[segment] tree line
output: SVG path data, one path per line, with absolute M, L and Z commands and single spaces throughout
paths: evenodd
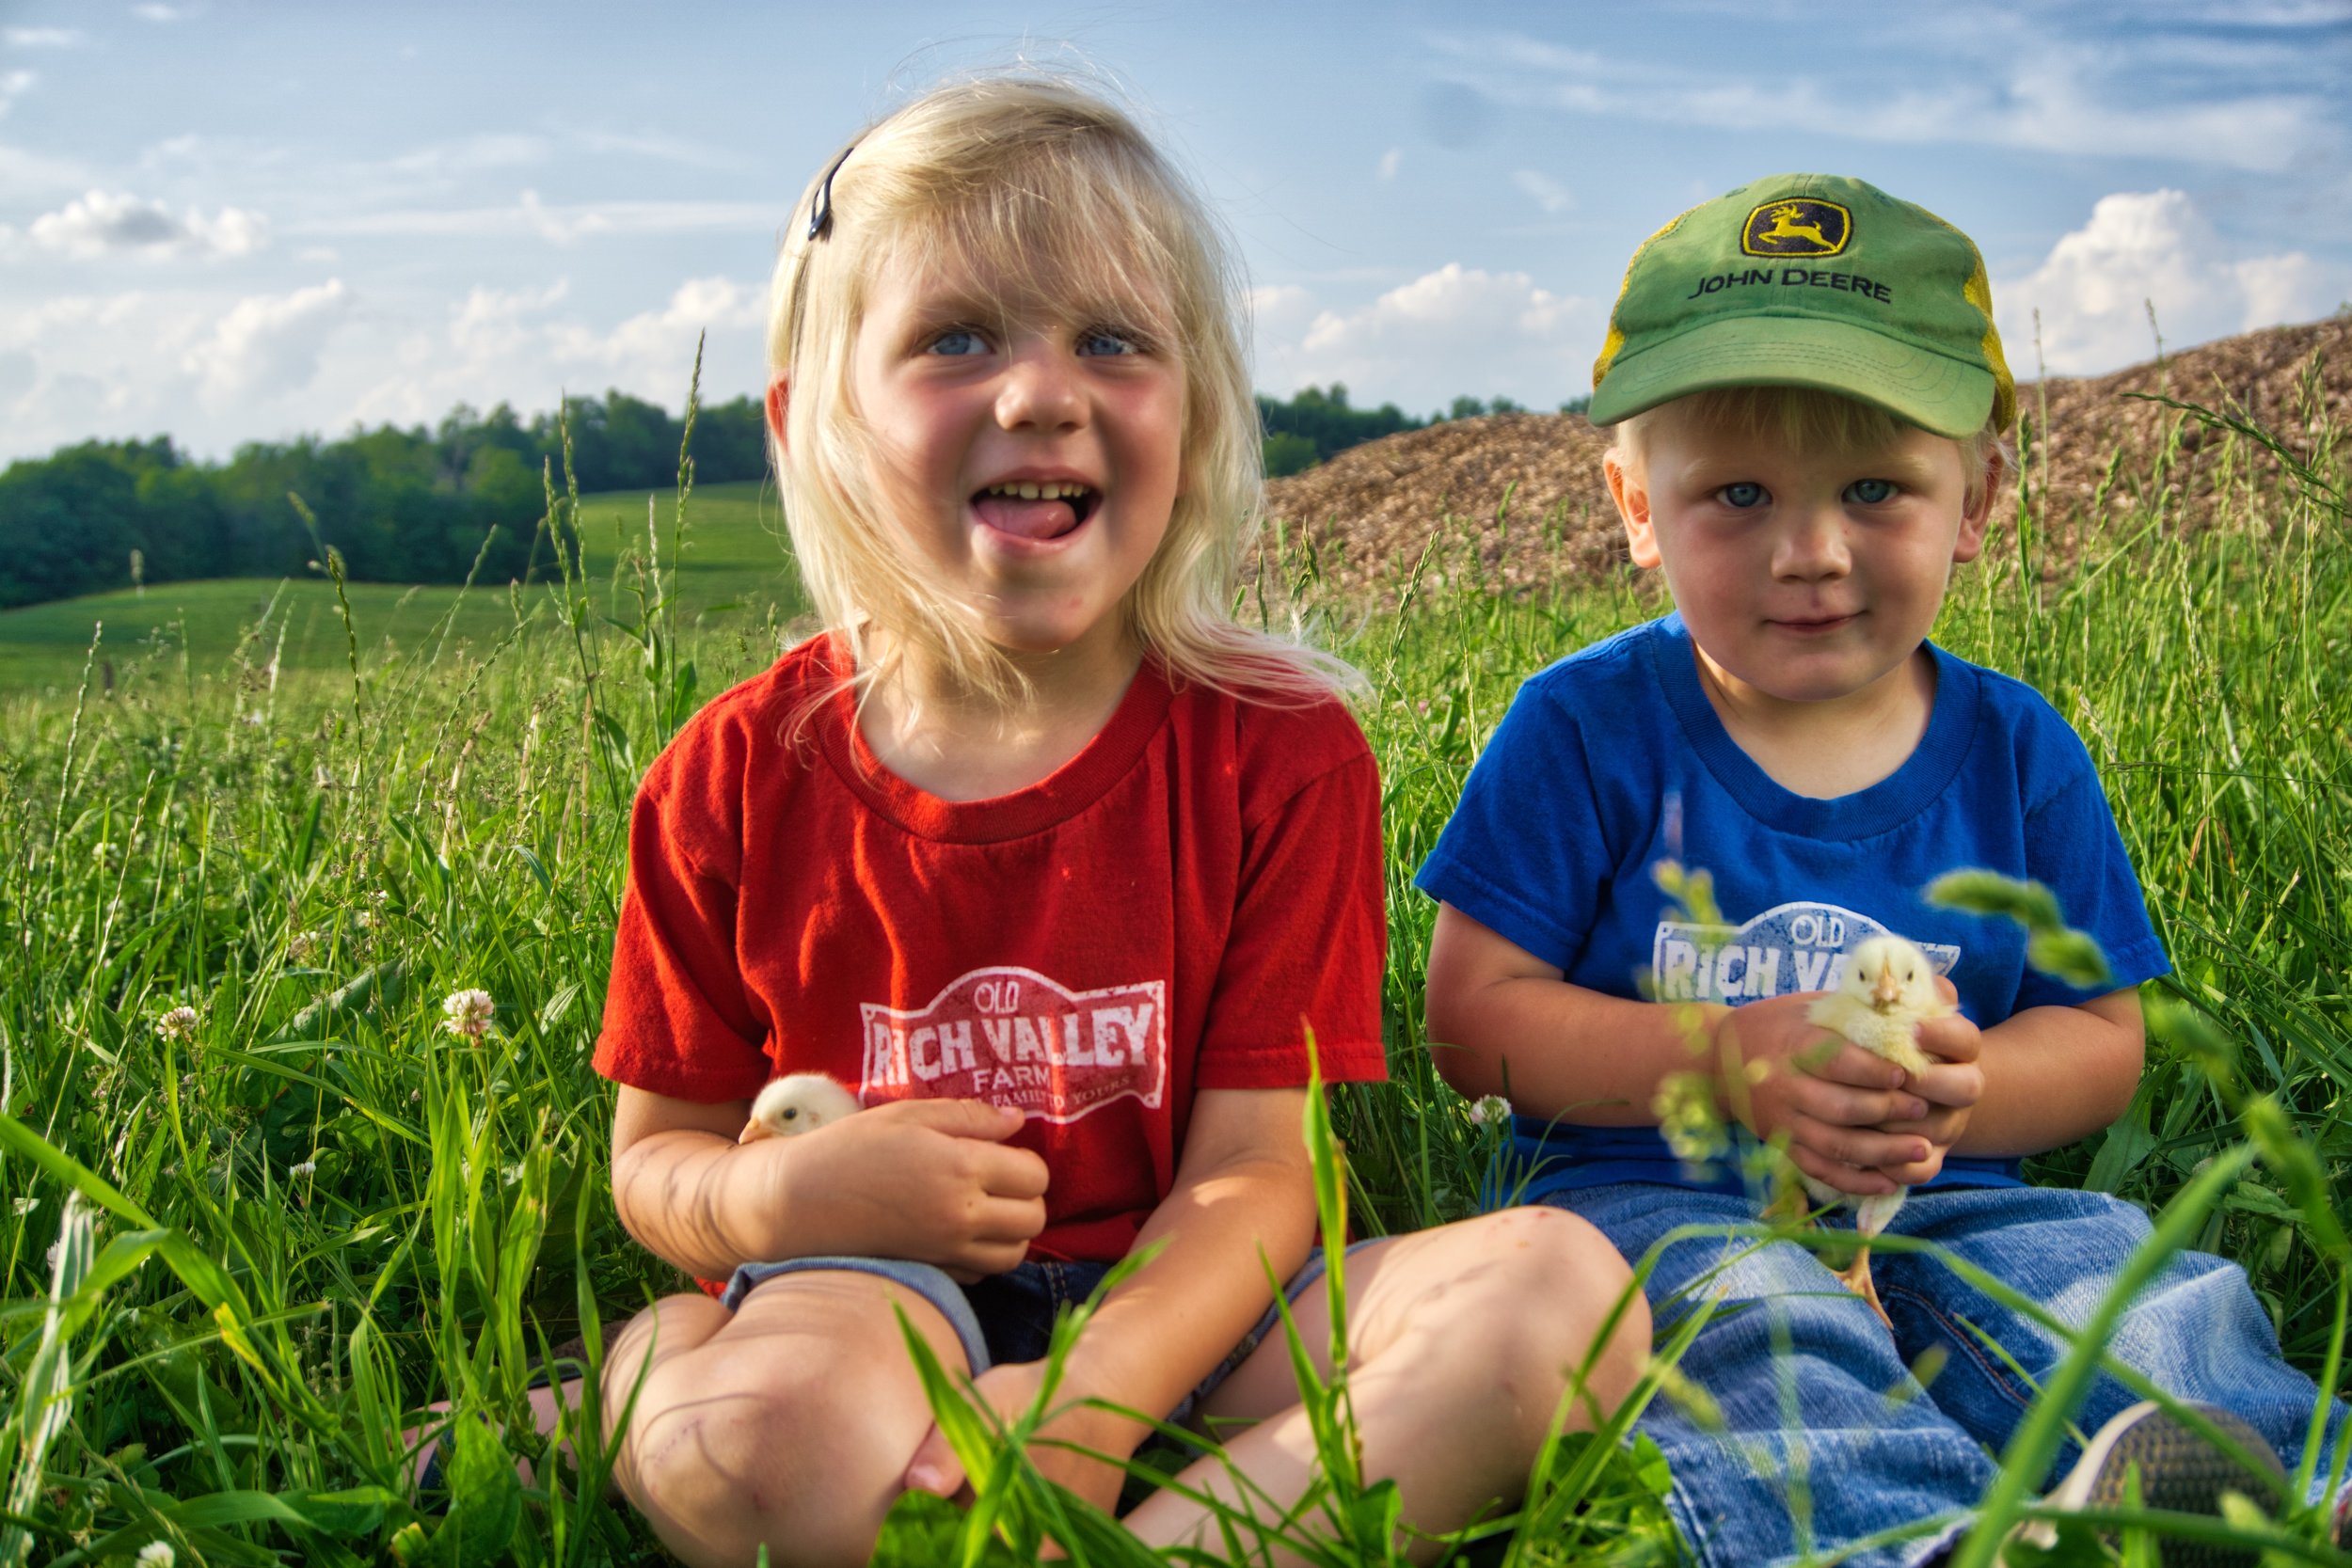
M 385 426 L 334 438 L 242 445 L 225 464 L 195 461 L 165 436 L 147 440 L 87 441 L 0 471 L 0 609 L 146 582 L 208 578 L 303 576 L 326 545 L 336 547 L 355 581 L 461 582 L 480 557 L 480 581 L 502 583 L 531 571 L 539 522 L 546 511 L 543 468 L 564 485 L 564 430 L 568 423 L 574 471 L 581 492 L 672 486 L 677 473 L 684 423 L 660 406 L 615 390 L 524 421 L 504 404 L 484 414 L 460 404 L 435 428 Z M 747 396 L 699 410 L 691 443 L 698 482 L 757 479 L 766 469 L 761 405 Z M 315 519 L 316 538 L 289 496 L 299 496 Z M 553 559 L 543 544 L 535 556 L 544 570 Z
M 1310 385 L 1286 401 L 1258 395 L 1257 402 L 1264 436 L 1264 466 L 1270 479 L 1297 473 L 1347 449 L 1381 437 L 1442 422 L 1499 414 L 1527 412 L 1525 406 L 1502 395 L 1486 401 L 1464 395 L 1424 419 L 1406 415 L 1392 402 L 1369 410 L 1351 406 L 1345 386 L 1336 381 L 1327 389 Z M 1579 397 L 1560 404 L 1560 413 L 1579 413 L 1589 405 L 1589 397 Z
M 500 584 L 551 566 L 552 555 L 535 540 L 545 510 L 544 471 L 564 484 L 564 434 L 568 425 L 573 470 L 581 492 L 670 487 L 676 478 L 684 423 L 659 405 L 612 390 L 525 421 L 503 403 L 484 414 L 461 404 L 433 428 L 384 426 L 339 438 L 246 443 L 223 464 L 194 460 L 168 438 L 85 442 L 0 470 L 0 610 L 147 582 L 213 578 L 301 576 L 332 545 L 354 581 L 462 582 L 480 559 L 479 580 Z M 1354 408 L 1342 383 L 1326 388 L 1310 386 L 1288 400 L 1258 397 L 1269 475 L 1293 474 L 1360 443 L 1444 420 L 1523 410 L 1509 399 L 1456 398 L 1449 408 L 1417 419 L 1391 404 Z M 691 447 L 698 482 L 760 479 L 767 464 L 762 407 L 745 396 L 698 411 Z M 297 495 L 315 519 L 316 534 L 293 502 Z

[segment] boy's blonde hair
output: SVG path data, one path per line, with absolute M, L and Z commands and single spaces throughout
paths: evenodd
M 1885 409 L 1842 394 L 1806 387 L 1770 385 L 1715 388 L 1689 394 L 1623 419 L 1615 427 L 1611 454 L 1626 467 L 1639 470 L 1645 466 L 1647 434 L 1667 424 L 1772 440 L 1796 451 L 1851 451 L 1885 445 L 1915 427 Z M 2006 472 L 2014 460 L 1993 416 L 1971 436 L 1952 438 L 1960 452 L 1967 485 L 1964 503 L 1972 513 L 1987 492 L 1989 460 L 1998 452 Z
M 784 439 L 774 455 L 787 527 L 818 613 L 853 653 L 859 694 L 892 675 L 910 644 L 936 658 L 971 689 L 1009 704 L 1025 687 L 1014 664 L 904 548 L 871 483 L 870 443 L 851 384 L 852 349 L 873 276 L 894 263 L 1020 292 L 999 304 L 1134 332 L 1182 366 L 1184 380 L 1180 490 L 1165 538 L 1122 607 L 1131 632 L 1178 677 L 1276 701 L 1310 701 L 1361 679 L 1334 657 L 1243 628 L 1232 617 L 1240 564 L 1263 522 L 1260 422 L 1234 310 L 1241 290 L 1216 225 L 1180 175 L 1120 110 L 1068 82 L 1041 75 L 1002 73 L 938 87 L 864 131 L 809 186 L 794 210 L 772 281 L 769 372 L 788 381 Z M 820 195 L 830 199 L 830 222 L 816 238 L 808 231 Z

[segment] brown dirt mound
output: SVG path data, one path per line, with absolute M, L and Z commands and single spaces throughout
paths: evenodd
M 1431 571 L 1468 570 L 1462 551 L 1474 546 L 1481 579 L 1521 589 L 1588 578 L 1623 558 L 1622 536 L 1599 473 L 1608 436 L 1576 415 L 1512 414 L 1445 423 L 1369 442 L 1306 472 L 1270 483 L 1270 512 L 1292 545 L 1311 540 L 1326 582 L 1344 594 L 1391 601 L 1428 551 Z M 2317 356 L 2320 424 L 2342 428 L 2352 421 L 2352 321 L 2338 318 L 2221 340 L 2096 379 L 2058 379 L 2019 388 L 2031 476 L 2048 488 L 2049 515 L 2062 542 L 2076 536 L 2119 451 L 2119 487 L 2126 498 L 2143 486 L 2179 418 L 2172 409 L 2125 395 L 2161 393 L 2217 409 L 2240 409 L 2300 451 L 2312 440 L 2298 389 Z M 2217 478 L 2217 437 L 2193 420 L 2184 423 L 2167 478 L 2185 503 L 2209 493 Z M 2030 431 L 2042 428 L 2045 395 L 2049 438 L 2038 451 Z

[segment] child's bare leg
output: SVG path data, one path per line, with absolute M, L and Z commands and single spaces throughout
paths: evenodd
M 1535 1455 L 1552 1430 L 1564 1393 L 1632 1275 L 1624 1260 L 1593 1226 L 1561 1210 L 1520 1209 L 1391 1241 L 1349 1257 L 1346 1263 L 1351 1391 L 1367 1478 L 1396 1481 L 1406 1520 L 1423 1532 L 1440 1534 L 1518 1501 Z M 1279 1510 L 1305 1493 L 1317 1458 L 1279 1330 L 1212 1395 L 1203 1410 L 1213 1432 L 1231 1432 L 1217 1423 L 1256 1420 L 1259 1424 L 1224 1441 L 1228 1457 Z M 1216 1544 L 1215 1515 L 1179 1492 L 1185 1487 L 1268 1515 L 1269 1505 L 1239 1488 L 1222 1462 L 1204 1458 L 1129 1514 L 1127 1526 L 1148 1543 Z M 1635 1291 L 1586 1386 L 1604 1413 L 1632 1389 L 1650 1342 L 1646 1304 Z M 1302 1295 L 1293 1311 L 1317 1370 L 1327 1377 L 1328 1300 L 1320 1285 Z M 1593 1418 L 1581 1398 L 1562 1424 L 1567 1431 L 1590 1428 Z
M 673 1552 L 691 1565 L 749 1564 L 764 1541 L 775 1565 L 862 1564 L 871 1553 L 882 1517 L 901 1492 L 900 1478 L 932 1418 L 891 1306 L 899 1305 L 951 1372 L 967 1365 L 957 1335 L 938 1310 L 910 1290 L 872 1275 L 827 1272 L 782 1275 L 756 1288 L 734 1314 L 702 1295 L 669 1297 L 634 1319 L 616 1340 L 606 1365 L 604 1400 L 608 1419 L 616 1419 L 642 1365 L 645 1375 L 615 1461 L 615 1479 Z

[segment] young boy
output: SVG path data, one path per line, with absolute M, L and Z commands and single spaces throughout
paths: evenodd
M 2137 985 L 2168 969 L 2086 749 L 2037 692 L 1927 642 L 1953 566 L 1980 551 L 2015 403 L 1976 246 L 1935 216 L 1855 180 L 1796 175 L 1757 182 L 1682 214 L 1635 252 L 1596 371 L 1592 421 L 1619 428 L 1605 468 L 1637 565 L 1663 569 L 1677 611 L 1561 660 L 1522 687 L 1418 880 L 1441 904 L 1427 973 L 1428 1030 L 1446 1077 L 1466 1095 L 1507 1094 L 1525 1196 L 1581 1212 L 1637 1259 L 1678 1227 L 1754 1224 L 1738 1152 L 1779 1134 L 1801 1172 L 1855 1196 L 1913 1189 L 1891 1229 L 1941 1245 L 2079 1326 L 2150 1226 L 2139 1210 L 2102 1195 L 2024 1186 L 2019 1158 L 2090 1135 L 2128 1105 L 2143 1059 Z M 1962 1532 L 2034 1389 L 2069 1346 L 1922 1253 L 1878 1254 L 1873 1266 L 1893 1333 L 1805 1247 L 1724 1238 L 1666 1244 L 1648 1286 L 1661 1315 L 1724 1293 L 1680 1368 L 1721 1409 L 1720 1430 L 1662 1400 L 1643 1421 L 1672 1465 L 1677 1523 L 1707 1563 L 1773 1562 L 1939 1515 L 1947 1522 L 1840 1560 L 1871 1565 L 1932 1561 Z M 2221 1423 L 2298 1460 L 2317 1391 L 2280 1358 L 2273 1328 L 2234 1265 L 2187 1254 L 2135 1304 L 2111 1349 L 2170 1393 L 2219 1407 Z M 1915 1077 L 1807 1023 L 1808 1001 L 1839 983 L 1846 952 L 1883 930 L 1917 942 L 1955 990 L 1960 1011 L 1917 1030 L 1934 1065 Z M 2030 970 L 2017 927 L 1928 905 L 1921 890 L 1940 873 L 1967 865 L 2041 880 L 2108 957 L 2110 988 L 2079 991 Z M 2137 1411 L 2091 1446 L 2085 1482 L 2111 1489 L 2133 1458 L 2153 1501 L 2213 1507 L 2212 1449 L 2163 1417 Z M 1740 1129 L 1733 1159 L 1701 1173 L 1679 1164 L 1656 1130 L 1661 1082 L 1695 1070 Z M 1662 908 L 1653 868 L 1665 860 L 1710 872 L 1725 926 L 1706 930 Z M 2104 1373 L 2075 1418 L 2086 1432 L 2126 1414 L 2136 1393 Z

